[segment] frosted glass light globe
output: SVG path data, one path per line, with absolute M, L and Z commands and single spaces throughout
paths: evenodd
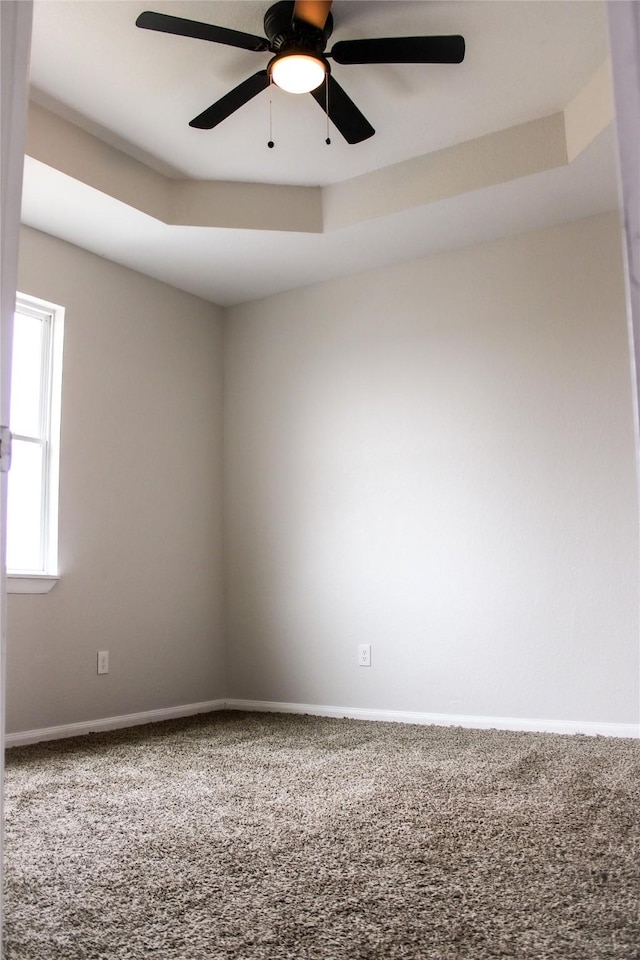
M 276 60 L 271 71 L 273 80 L 280 88 L 288 92 L 298 94 L 307 93 L 316 88 L 324 81 L 326 70 L 322 61 L 314 56 L 303 54 L 292 54 Z

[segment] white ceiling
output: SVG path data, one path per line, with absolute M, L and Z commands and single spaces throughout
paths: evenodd
M 375 137 L 349 147 L 335 130 L 327 147 L 324 114 L 310 96 L 297 97 L 275 90 L 273 100 L 275 149 L 268 150 L 269 94 L 265 91 L 211 132 L 191 129 L 187 121 L 267 62 L 269 55 L 135 28 L 136 16 L 145 9 L 196 19 L 261 35 L 266 2 L 213 0 L 88 2 L 84 0 L 39 0 L 34 8 L 31 78 L 31 99 L 156 171 L 175 178 L 321 186 L 333 184 L 560 111 L 581 91 L 608 54 L 605 9 L 600 2 L 537 0 L 444 0 L 334 0 L 334 41 L 364 37 L 462 33 L 468 50 L 462 65 L 335 65 L 334 74 L 376 129 Z M 617 204 L 614 138 L 610 127 L 570 164 L 325 233 L 308 234 L 167 225 L 57 168 L 26 158 L 23 222 L 224 305 L 400 260 L 613 209 Z

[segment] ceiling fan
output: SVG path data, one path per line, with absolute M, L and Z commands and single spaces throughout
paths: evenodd
M 264 19 L 265 38 L 206 23 L 148 11 L 141 13 L 135 23 L 140 28 L 220 43 L 260 53 L 268 52 L 274 55 L 267 66 L 249 77 L 190 121 L 190 127 L 212 129 L 272 83 L 290 92 L 311 94 L 349 144 L 355 144 L 370 138 L 376 131 L 332 75 L 329 59 L 339 64 L 420 63 L 462 63 L 465 52 L 465 40 L 460 35 L 381 38 L 338 41 L 328 53 L 324 53 L 333 28 L 330 0 L 280 0 L 267 10 Z

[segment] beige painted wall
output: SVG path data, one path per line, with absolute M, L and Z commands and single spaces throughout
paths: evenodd
M 633 723 L 638 718 L 638 523 L 630 379 L 619 224 L 616 215 L 608 215 L 338 281 L 231 309 L 225 315 L 225 521 L 227 585 L 228 695 L 239 698 L 503 717 Z M 372 668 L 357 667 L 357 644 L 372 643 Z
M 342 280 L 224 311 L 33 230 L 22 231 L 20 290 L 66 305 L 60 519 L 61 581 L 49 595 L 8 597 L 7 730 L 13 732 L 225 697 L 474 715 L 625 723 L 638 721 L 638 530 L 630 385 L 619 225 L 613 214 Z M 222 377 L 224 363 L 227 662 L 223 634 L 222 559 Z M 106 678 L 95 673 L 96 650 L 110 649 L 112 670 Z M 372 669 L 355 665 L 359 642 L 372 643 Z
M 61 455 L 60 550 L 62 578 L 49 595 L 8 597 L 7 732 L 12 732 L 203 701 L 225 695 L 222 619 L 221 491 L 221 428 L 222 388 L 220 311 L 214 306 L 26 227 L 21 240 L 19 290 L 66 306 Z M 110 650 L 110 675 L 97 677 L 96 650 Z

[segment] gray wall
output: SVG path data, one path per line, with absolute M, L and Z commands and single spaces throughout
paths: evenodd
M 631 395 L 619 223 L 610 215 L 361 275 L 225 311 L 32 230 L 22 231 L 20 290 L 66 305 L 60 516 L 61 582 L 47 595 L 8 597 L 7 730 L 13 732 L 228 697 L 342 706 L 537 719 L 630 723 L 638 722 L 638 524 Z M 359 642 L 372 643 L 372 669 L 355 664 Z M 112 653 L 109 677 L 96 676 L 96 650 Z M 227 601 L 223 612 L 223 513 Z M 222 488 L 223 368 L 224 372 L 224 492 Z
M 21 237 L 19 290 L 66 306 L 61 450 L 60 545 L 61 580 L 48 595 L 8 597 L 7 732 L 12 732 L 203 701 L 223 696 L 225 688 L 222 624 L 221 475 L 222 380 L 220 310 L 207 303 L 26 227 Z M 110 650 L 110 675 L 97 677 L 96 650 Z
M 330 283 L 230 309 L 225 318 L 225 505 L 228 695 L 238 698 L 502 717 L 632 723 L 638 721 L 638 526 L 631 391 L 618 216 L 608 215 Z M 372 643 L 372 669 L 357 667 L 357 644 Z

